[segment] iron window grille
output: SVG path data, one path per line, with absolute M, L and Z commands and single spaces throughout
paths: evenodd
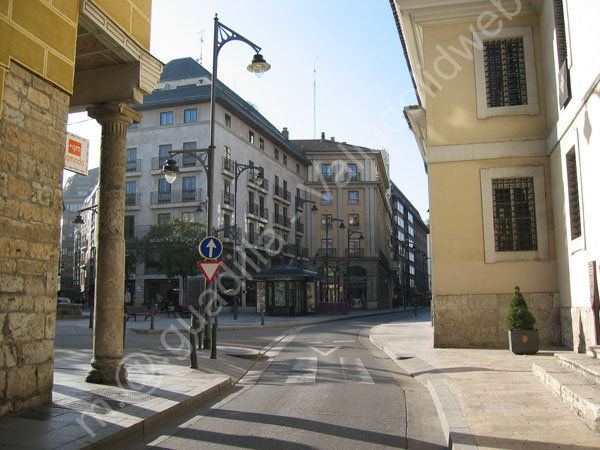
M 528 105 L 524 46 L 522 36 L 499 40 L 484 41 L 484 60 L 486 87 L 487 107 L 496 107 L 522 105 Z
M 514 178 L 492 179 L 495 250 L 499 252 L 504 251 L 534 251 L 538 250 L 535 206 L 534 185 L 533 177 L 526 178 Z

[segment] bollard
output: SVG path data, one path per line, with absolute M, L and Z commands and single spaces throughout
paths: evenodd
M 125 348 L 125 344 L 126 330 L 126 326 L 127 320 L 124 314 L 123 319 L 123 325 L 124 323 L 123 332 L 123 348 Z
M 197 336 L 196 331 L 193 324 L 193 318 L 192 320 L 192 325 L 189 330 L 190 340 L 190 368 L 194 369 L 198 369 L 198 364 L 196 344 L 196 340 Z

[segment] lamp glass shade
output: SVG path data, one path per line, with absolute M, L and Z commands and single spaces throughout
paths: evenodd
M 271 65 L 267 63 L 261 55 L 257 53 L 253 58 L 252 63 L 247 66 L 247 70 L 253 73 L 258 77 L 262 76 L 264 72 L 268 71 L 271 67 Z
M 165 179 L 169 184 L 173 184 L 175 181 L 177 177 L 177 173 L 175 172 L 166 172 L 164 173 Z

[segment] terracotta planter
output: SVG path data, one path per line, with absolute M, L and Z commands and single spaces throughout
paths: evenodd
M 528 354 L 536 354 L 539 349 L 539 339 L 537 330 L 514 330 L 508 331 L 509 337 L 509 347 L 512 352 L 519 355 Z

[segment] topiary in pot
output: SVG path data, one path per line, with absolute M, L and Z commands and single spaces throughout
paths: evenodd
M 511 301 L 508 313 L 505 319 L 509 337 L 510 350 L 517 354 L 535 354 L 539 349 L 539 339 L 537 330 L 534 329 L 536 319 L 529 310 L 526 302 L 520 291 L 519 286 L 515 286 L 515 291 Z

